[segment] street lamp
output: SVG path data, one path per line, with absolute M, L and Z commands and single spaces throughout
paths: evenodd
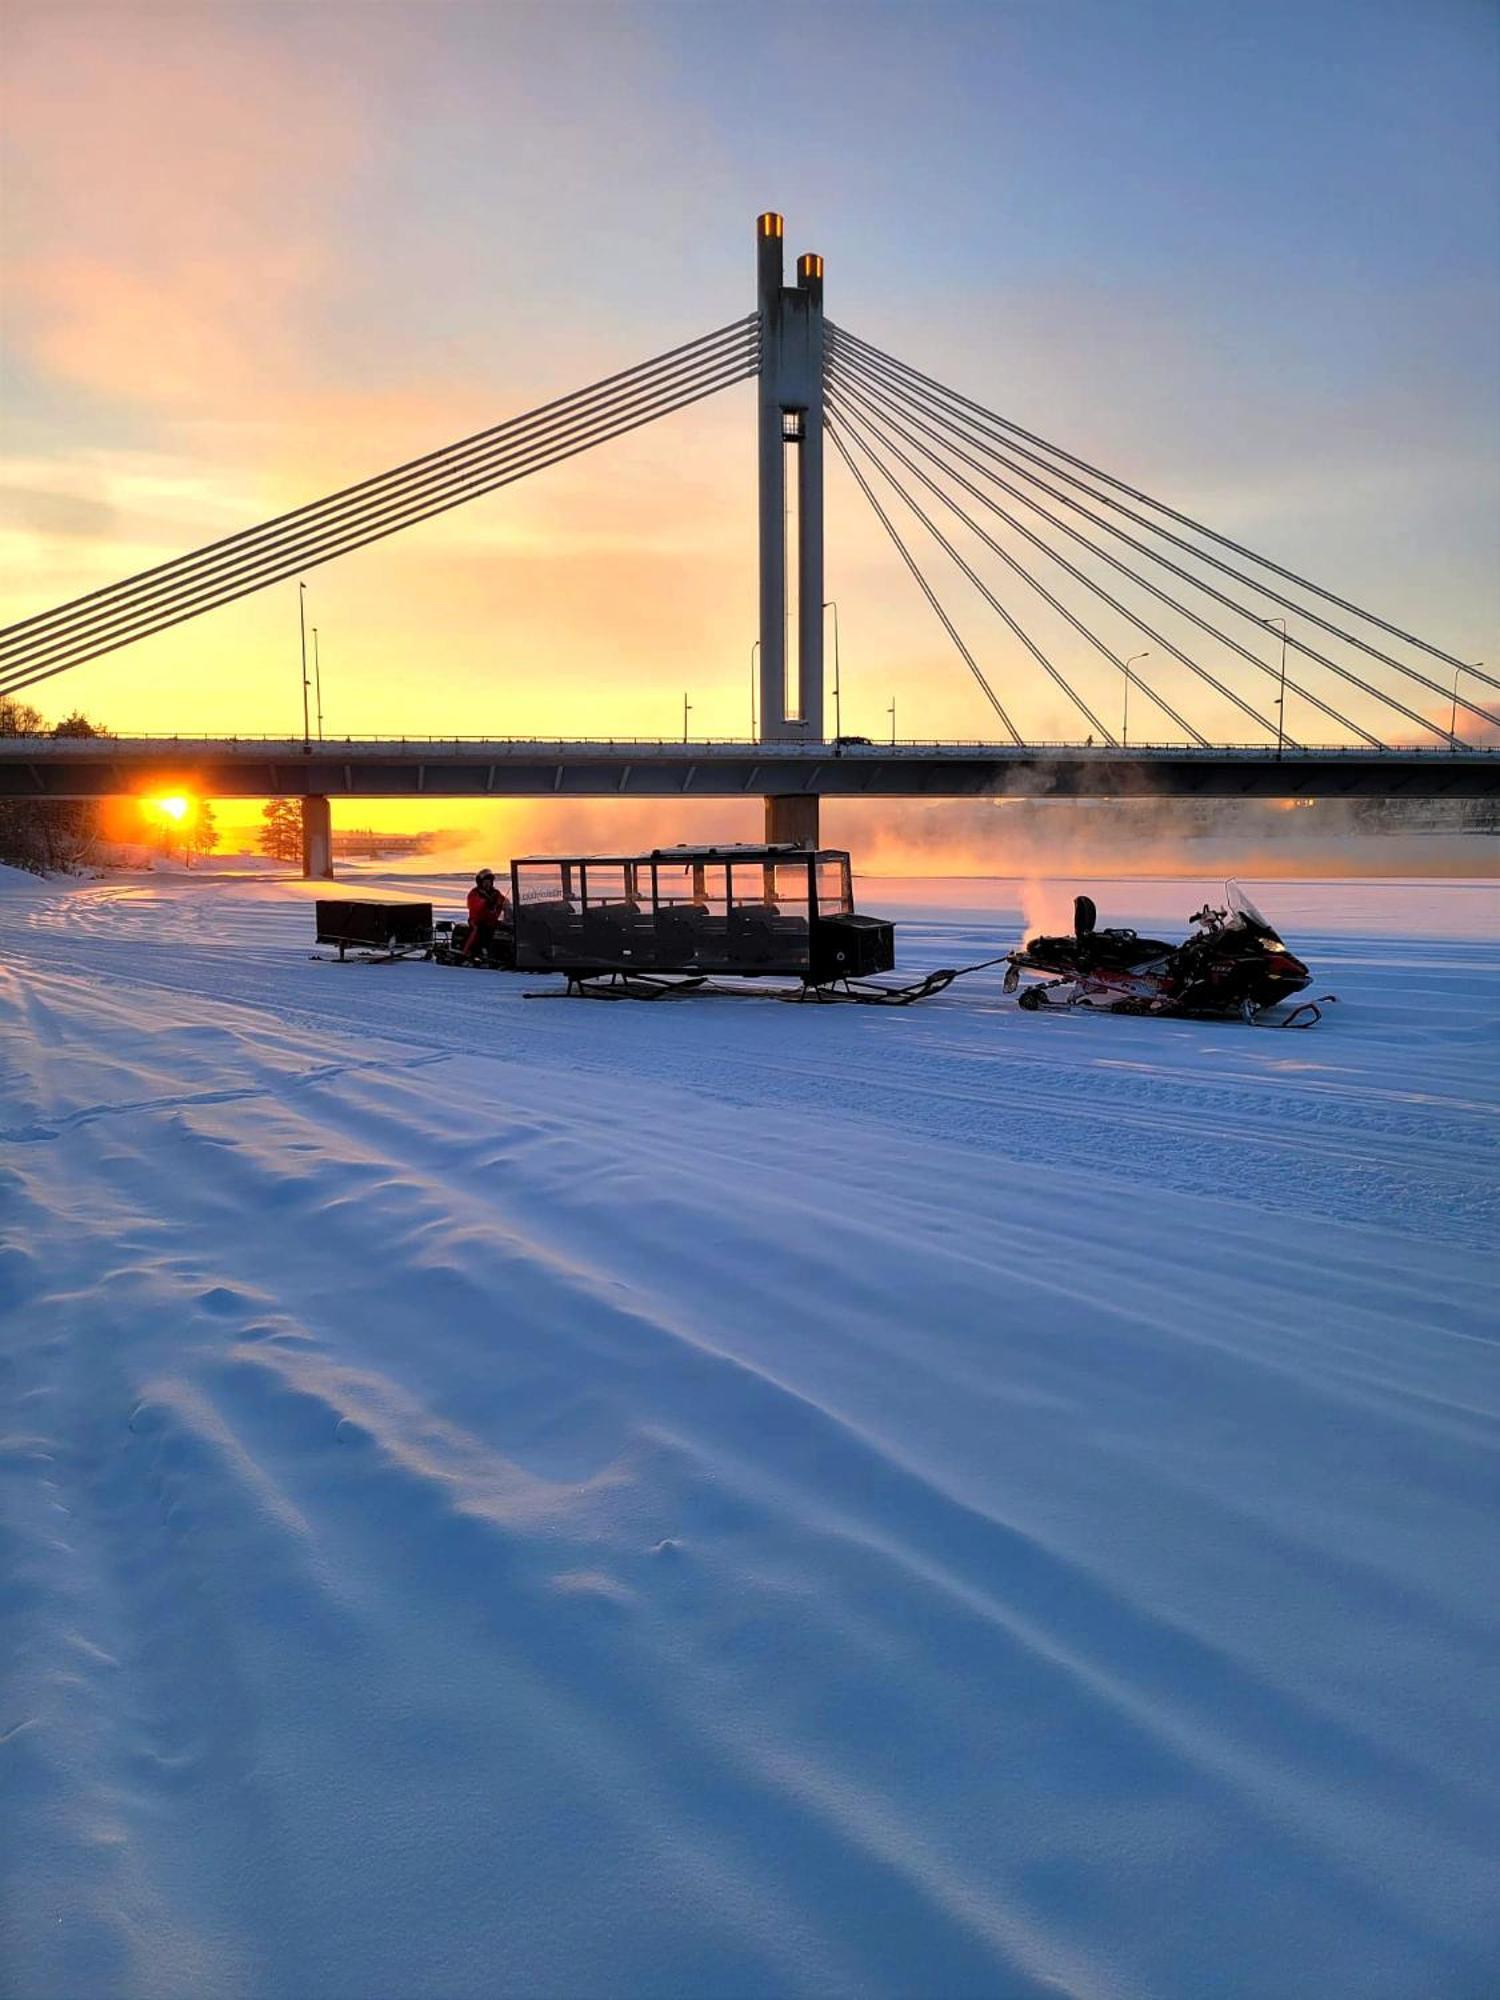
M 299 623 L 301 658 L 302 700 L 304 719 L 304 753 L 310 753 L 310 723 L 308 698 L 309 684 L 307 669 L 307 632 L 305 616 L 305 582 L 299 582 Z
M 1125 687 L 1124 692 L 1124 709 L 1122 723 L 1122 748 L 1128 748 L 1128 703 L 1131 680 L 1131 666 L 1137 661 L 1151 656 L 1148 650 L 1127 658 L 1124 664 Z
M 1277 760 L 1282 759 L 1284 744 L 1284 712 L 1287 632 L 1286 621 L 1284 617 L 1264 620 L 1270 628 L 1280 627 L 1281 645 L 1278 703 Z
M 761 647 L 761 641 L 758 637 L 750 649 L 750 734 L 752 741 L 757 737 L 757 707 L 756 659 Z
M 319 637 L 318 629 L 315 625 L 312 629 L 317 734 L 319 742 L 323 741 L 323 712 L 321 698 L 321 683 Z
M 888 709 L 891 720 L 891 745 L 894 749 L 896 741 L 896 699 L 893 697 Z
M 1473 671 L 1483 666 L 1483 660 L 1471 664 L 1463 663 L 1456 667 L 1454 677 L 1452 703 L 1450 715 L 1450 751 L 1457 751 L 1456 731 L 1456 712 L 1460 675 L 1465 671 Z
M 687 691 L 684 691 L 683 702 L 683 741 L 686 746 L 689 739 L 688 732 L 688 719 L 690 712 L 690 705 Z
M 833 688 L 835 712 L 835 746 L 842 738 L 841 715 L 841 701 L 838 606 L 835 600 L 824 600 L 822 608 L 833 612 L 834 645 L 834 671 Z

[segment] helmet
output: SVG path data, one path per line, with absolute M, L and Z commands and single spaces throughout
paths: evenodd
M 495 878 L 493 869 L 483 867 L 475 876 L 476 885 L 481 887 L 494 882 Z

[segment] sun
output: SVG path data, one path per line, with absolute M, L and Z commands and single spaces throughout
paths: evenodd
M 173 822 L 180 822 L 186 818 L 190 808 L 190 801 L 185 795 L 172 795 L 147 801 L 151 808 L 162 817 Z

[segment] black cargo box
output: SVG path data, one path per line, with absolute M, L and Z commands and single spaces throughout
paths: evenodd
M 894 968 L 894 926 L 890 921 L 852 911 L 821 918 L 813 934 L 812 969 L 813 982 L 822 983 L 845 978 L 862 978 Z
M 318 942 L 339 945 L 341 954 L 348 946 L 370 950 L 411 949 L 429 946 L 433 932 L 433 907 L 430 902 L 390 902 L 320 899 L 316 901 L 316 933 Z

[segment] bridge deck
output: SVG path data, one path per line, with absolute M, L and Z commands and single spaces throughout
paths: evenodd
M 830 797 L 1160 796 L 1284 797 L 1359 796 L 1478 798 L 1500 795 L 1500 750 L 1396 749 L 1221 747 L 1206 750 L 1151 746 L 1121 749 L 1058 744 L 904 743 L 843 747 L 795 743 L 422 739 L 357 739 L 305 744 L 299 739 L 68 739 L 0 738 L 0 798 L 87 798 L 180 787 L 216 798 L 319 795 L 364 799 L 403 797 L 717 797 L 808 794 Z

